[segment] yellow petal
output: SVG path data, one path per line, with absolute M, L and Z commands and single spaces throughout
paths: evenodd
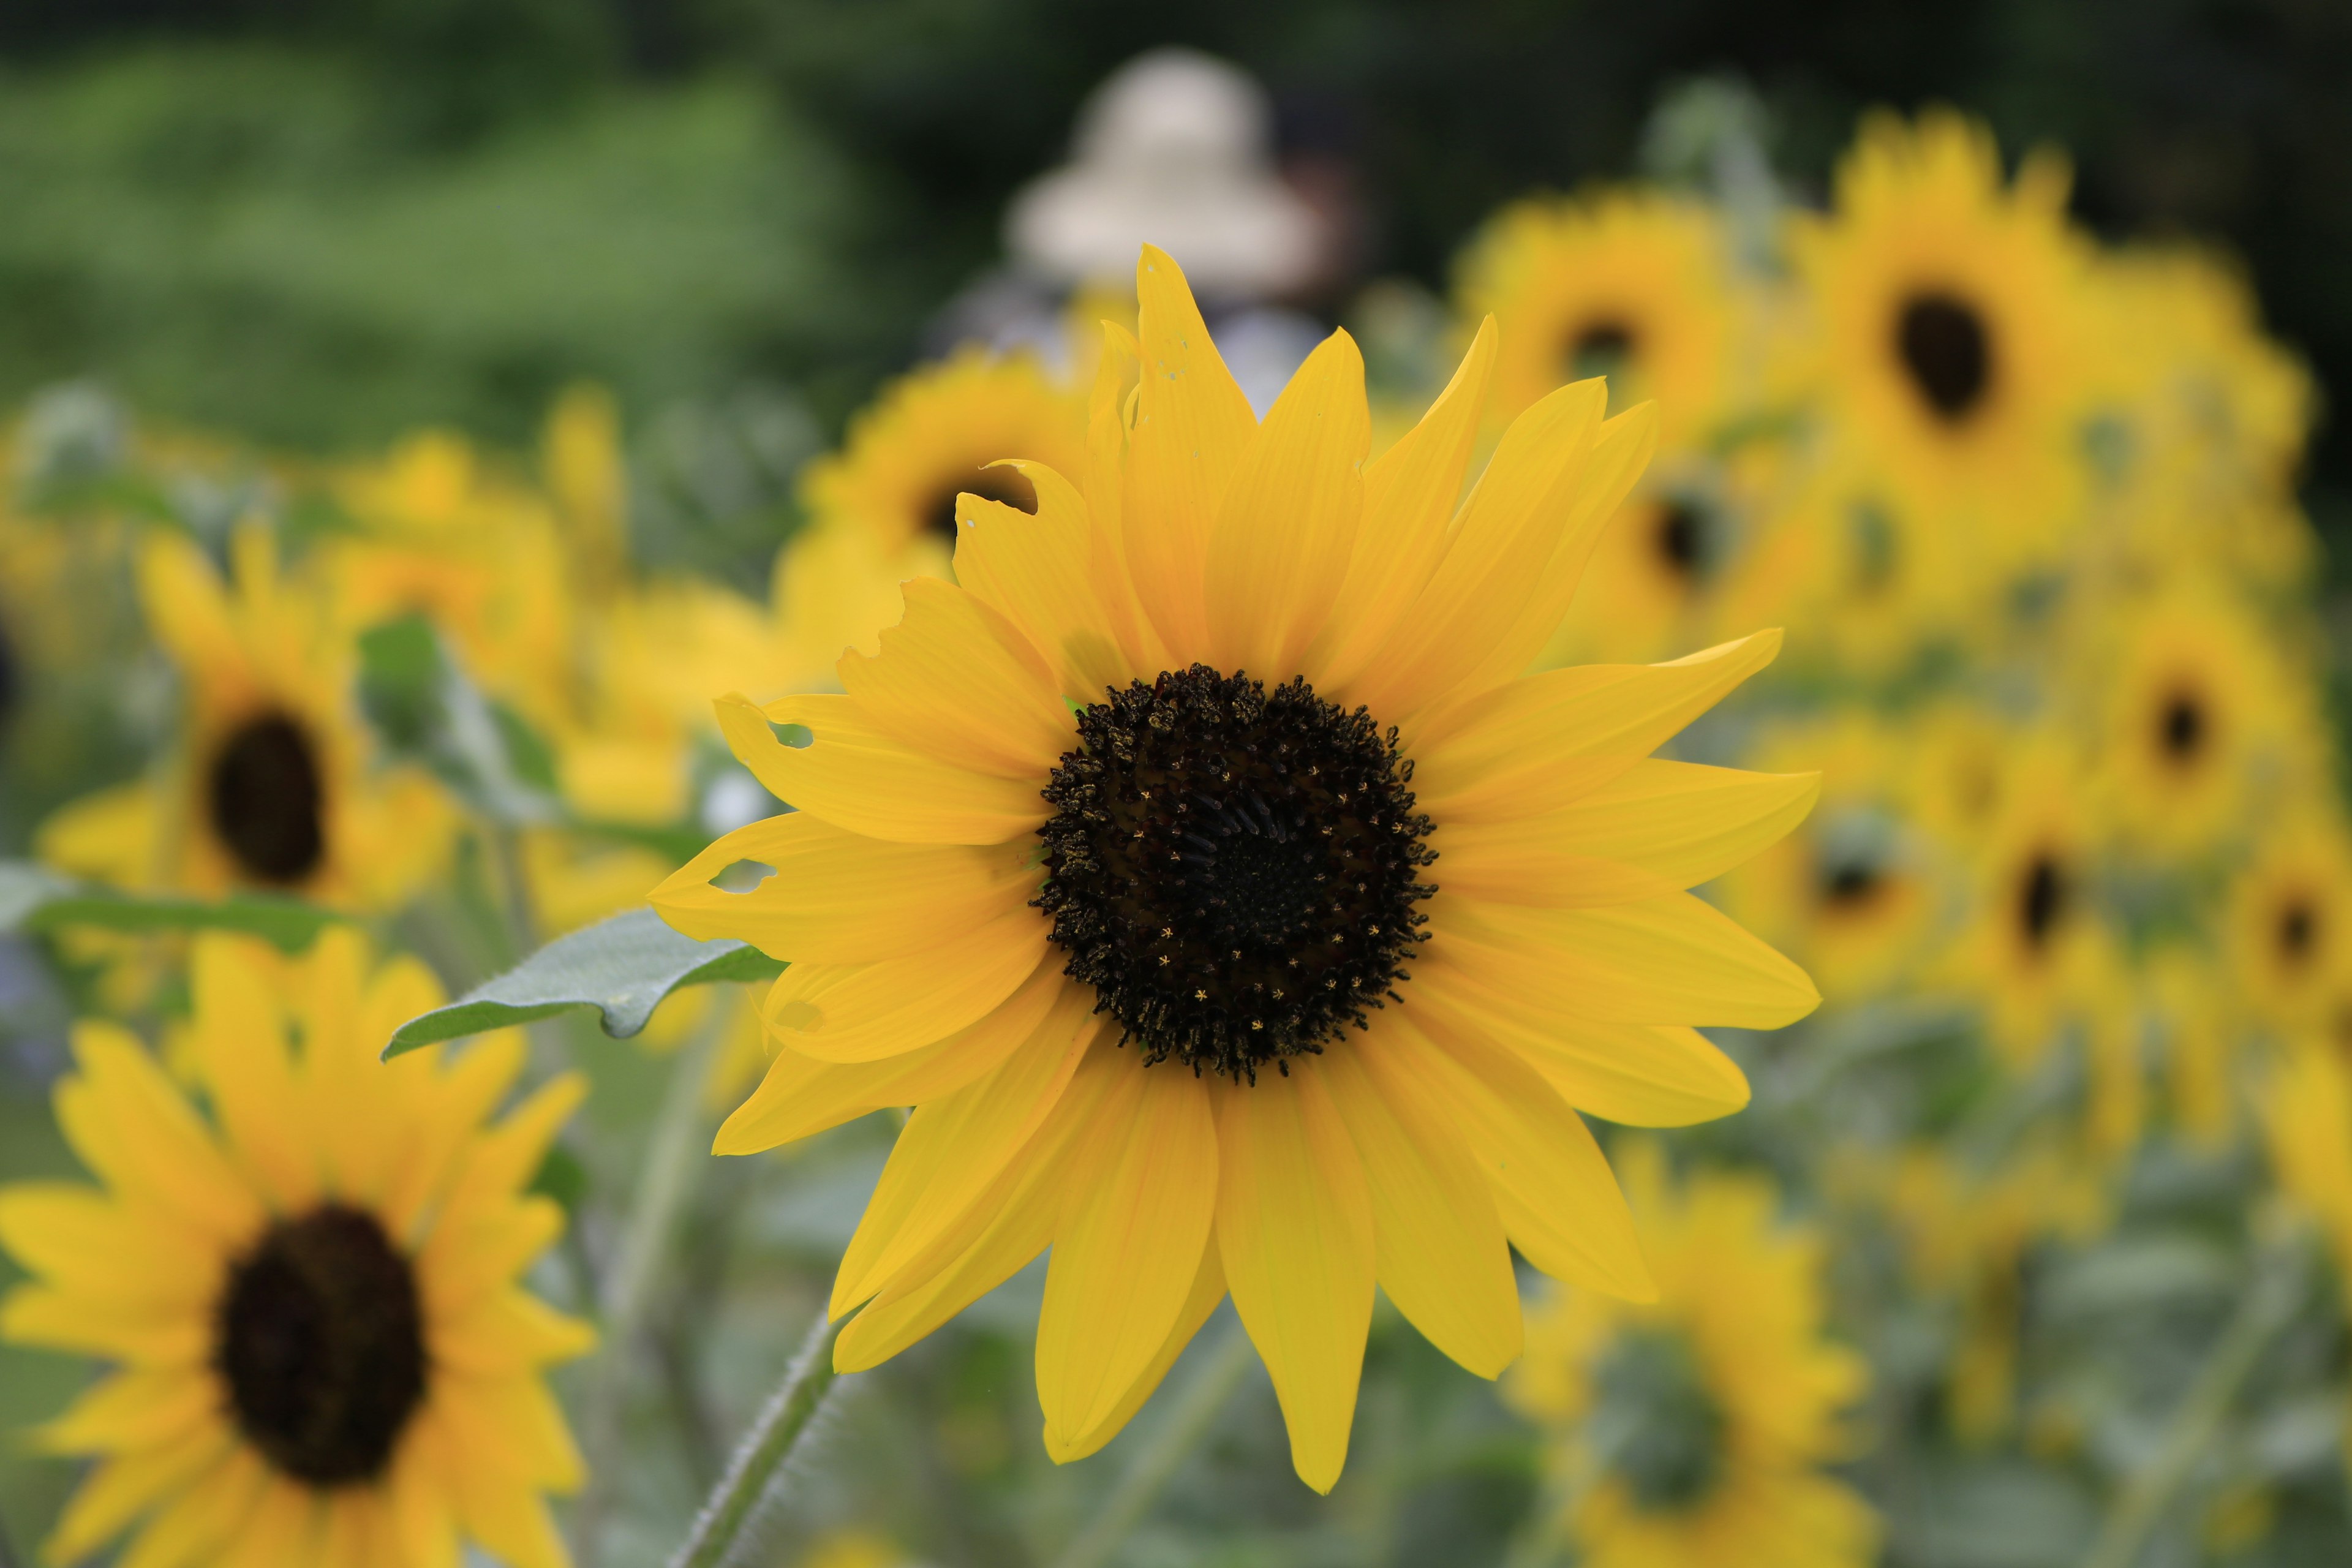
M 1090 1456 L 1118 1434 L 1150 1397 L 1226 1293 L 1219 1247 L 1203 1246 L 1194 1279 L 1174 1325 L 1151 1363 L 1103 1419 L 1089 1430 L 1066 1437 L 1048 1424 L 1044 1433 L 1048 1456 L 1058 1465 Z
M 1484 1175 L 1468 1153 L 1462 1131 L 1387 1052 L 1360 1051 L 1343 1044 L 1322 1058 L 1323 1076 L 1362 1160 L 1371 1202 L 1378 1282 L 1399 1310 L 1444 1352 L 1477 1375 L 1492 1379 L 1520 1352 L 1522 1319 L 1508 1245 Z
M 868 722 L 854 699 L 837 695 L 789 696 L 763 709 L 736 693 L 715 702 L 719 726 L 733 753 L 767 790 L 807 816 L 868 837 L 903 843 L 980 846 L 999 843 L 1034 831 L 1045 815 L 1037 783 L 971 771 L 906 746 Z M 806 747 L 787 746 L 777 738 L 772 724 L 804 725 L 814 738 Z
M 1524 997 L 1538 1009 L 1615 1023 L 1709 1025 L 1775 1029 L 1805 1016 L 1820 1005 L 1819 992 L 1801 969 L 1706 902 L 1688 893 L 1597 909 L 1536 910 L 1475 901 L 1441 892 L 1428 906 L 1433 936 L 1446 948 L 1446 958 L 1507 997 Z
M 0 1244 L 30 1273 L 65 1289 L 95 1297 L 132 1312 L 206 1311 L 220 1274 L 220 1252 L 201 1238 L 147 1212 L 134 1210 L 91 1187 L 59 1183 L 26 1182 L 0 1186 Z
M 1508 821 L 1559 808 L 1615 780 L 1776 656 L 1782 637 L 1773 629 L 1661 665 L 1572 667 L 1517 680 L 1438 715 L 1409 748 L 1415 760 L 1414 788 L 1421 807 L 1445 823 Z
M 1069 1166 L 1066 1206 L 1056 1229 L 1037 1336 L 1035 1380 L 1048 1427 L 1072 1433 L 1091 1433 L 1104 1424 L 1163 1350 L 1194 1285 L 1215 1214 L 1218 1136 L 1205 1086 L 1172 1063 L 1149 1068 L 1138 1063 L 1115 1085 Z
M 749 825 L 719 838 L 652 890 L 649 900 L 670 926 L 698 940 L 734 936 L 787 962 L 841 964 L 899 958 L 925 952 L 1023 907 L 1039 881 L 1028 845 L 972 846 L 891 843 L 852 833 L 806 813 L 792 813 Z M 730 892 L 711 884 L 709 878 L 742 859 L 771 866 L 776 873 L 745 892 Z
M 1315 1491 L 1328 1492 L 1344 1466 L 1369 1326 L 1375 1272 L 1375 1240 L 1371 1202 L 1361 1162 L 1312 1058 L 1297 1058 L 1288 1075 L 1263 1074 L 1255 1085 L 1219 1085 L 1217 1237 L 1227 1282 L 1243 1322 L 1269 1371 L 1287 1426 L 1295 1471 Z
M 973 595 L 933 578 L 917 578 L 904 584 L 906 614 L 899 625 L 880 633 L 878 658 L 853 651 L 844 657 L 837 668 L 844 688 L 877 728 L 905 744 L 950 763 L 1035 783 L 1040 788 L 1052 767 L 1072 742 L 1076 727 L 1045 659 L 1008 619 Z
M 1620 1124 L 1650 1127 L 1683 1126 L 1717 1119 L 1746 1107 L 1749 1087 L 1738 1067 L 1705 1037 L 1687 1026 L 1606 1023 L 1530 1010 L 1522 999 L 1496 992 L 1433 952 L 1415 964 L 1412 1003 L 1422 1027 L 1444 1040 L 1473 1031 L 1513 1050 L 1532 1065 L 1573 1108 Z
M 179 1442 L 221 1418 L 221 1389 L 215 1374 L 207 1366 L 119 1371 L 82 1393 L 66 1411 L 36 1430 L 32 1441 L 40 1452 L 67 1455 L 133 1452 Z
M 1354 550 L 1362 510 L 1363 481 L 1359 470 L 1370 445 L 1370 425 L 1361 355 L 1347 333 L 1336 331 L 1307 358 L 1254 434 L 1216 518 L 1204 574 L 1208 661 L 1225 671 L 1247 670 L 1271 687 L 1303 672 L 1302 657 L 1324 627 Z
M 1105 687 L 1121 684 L 1131 672 L 1112 612 L 1097 589 L 1092 570 L 1094 531 L 1085 500 L 1067 479 L 1042 463 L 1008 459 L 1006 465 L 1028 479 L 1037 497 L 1035 514 L 971 495 L 960 496 L 955 571 L 959 583 L 1004 615 L 1054 666 L 1063 697 L 1083 702 L 1098 700 Z
M 1071 1146 L 1089 1127 L 1105 1093 L 1120 1074 L 1133 1070 L 1134 1060 L 1098 1038 L 1044 1124 L 973 1203 L 849 1323 L 835 1344 L 835 1367 L 845 1373 L 875 1366 L 926 1335 L 1034 1259 L 1050 1244 L 1067 1194 L 1065 1178 Z
M 1550 813 L 1509 822 L 1444 824 L 1434 840 L 1444 857 L 1442 877 L 1451 888 L 1465 863 L 1504 865 L 1514 855 L 1600 857 L 1642 868 L 1678 889 L 1686 889 L 1738 866 L 1791 830 L 1811 809 L 1819 795 L 1819 774 L 1769 774 L 1648 758 L 1606 784 Z
M 79 1072 L 59 1083 L 55 1100 L 61 1130 L 85 1164 L 126 1200 L 155 1207 L 226 1250 L 243 1247 L 262 1226 L 265 1211 L 257 1192 L 234 1166 L 141 1041 L 116 1025 L 86 1020 L 75 1026 L 71 1041 Z
M 228 1142 L 243 1164 L 281 1212 L 299 1211 L 319 1201 L 323 1173 L 289 1058 L 285 1021 L 268 973 L 259 966 L 244 940 L 208 933 L 198 936 L 192 958 L 193 1044 Z
M 845 1063 L 874 1061 L 931 1045 L 974 1024 L 1021 987 L 1045 958 L 1049 926 L 1033 911 L 1018 909 L 962 938 L 912 957 L 860 964 L 796 963 L 779 978 L 762 1004 L 762 1021 L 783 1046 L 821 1060 Z
M 1602 423 L 1591 451 L 1570 484 L 1563 484 L 1560 510 L 1552 523 L 1558 542 L 1502 635 L 1457 686 L 1465 691 L 1494 687 L 1523 674 L 1552 638 L 1567 614 L 1594 549 L 1655 451 L 1657 424 L 1655 405 L 1643 404 Z
M 1495 367 L 1498 334 L 1492 316 L 1486 319 L 1448 385 L 1412 429 L 1363 468 L 1363 521 L 1353 557 L 1337 596 L 1326 638 L 1328 647 L 1313 674 L 1319 689 L 1345 691 L 1388 640 L 1398 621 L 1426 586 L 1449 542 L 1451 522 L 1476 443 Z
M 1447 894 L 1484 901 L 1555 909 L 1600 907 L 1669 896 L 1681 889 L 1654 872 L 1621 860 L 1559 851 L 1536 841 L 1517 824 L 1472 826 L 1442 825 L 1429 842 L 1439 857 L 1433 875 Z
M 1133 335 L 1117 322 L 1103 321 L 1104 346 L 1089 397 L 1087 470 L 1081 482 L 1089 524 L 1088 579 L 1118 640 L 1129 672 L 1156 671 L 1171 667 L 1163 645 L 1139 597 L 1128 559 L 1125 541 L 1123 493 L 1127 429 L 1124 410 L 1131 406 L 1128 395 L 1138 384 L 1139 351 Z
M 1128 565 L 1139 598 L 1160 636 L 1173 651 L 1202 648 L 1207 633 L 1202 584 L 1211 529 L 1257 424 L 1255 414 L 1221 359 L 1179 267 L 1162 250 L 1146 246 L 1137 273 L 1141 370 L 1121 489 L 1122 531 Z
M 715 1155 L 746 1155 L 799 1140 L 886 1106 L 918 1105 L 953 1093 L 997 1067 L 1043 1026 L 1068 984 L 1052 964 L 1041 964 L 1009 999 L 971 1026 L 929 1047 L 870 1063 L 837 1064 L 820 1061 L 791 1049 L 777 1049 L 759 1087 L 722 1124 L 714 1142 Z
M 1055 1029 L 1040 1032 L 993 1070 L 962 1089 L 918 1107 L 898 1138 L 839 1268 L 829 1310 L 835 1317 L 872 1296 L 951 1226 L 1041 1126 L 1067 1086 L 1090 1039 L 1079 1037 L 1087 1017 L 1082 1009 L 1065 1005 L 1055 1013 Z
M 147 623 L 157 642 L 179 667 L 196 679 L 216 681 L 242 669 L 247 661 L 222 577 L 193 540 L 158 531 L 149 533 L 137 559 L 141 601 Z
M 1391 637 L 1346 692 L 1347 700 L 1365 703 L 1386 722 L 1400 722 L 1449 694 L 1488 658 L 1543 580 L 1544 570 L 1562 544 L 1562 518 L 1574 510 L 1575 488 L 1598 434 L 1606 401 L 1605 388 L 1596 380 L 1559 389 L 1519 416 L 1511 425 L 1456 520 L 1444 555 Z
M 1604 1158 L 1580 1119 L 1533 1069 L 1507 1052 L 1472 1037 L 1435 1045 L 1400 1015 L 1360 1048 L 1393 1053 L 1396 1071 L 1448 1108 L 1489 1182 L 1507 1236 L 1533 1265 L 1559 1279 L 1630 1300 L 1654 1300 L 1655 1294 L 1625 1203 Z
M 142 1511 L 161 1504 L 116 1561 L 126 1568 L 176 1568 L 212 1563 L 247 1522 L 272 1479 L 257 1455 L 233 1443 L 224 1423 L 184 1450 L 123 1456 L 102 1464 L 70 1502 L 44 1551 L 53 1563 L 68 1563 L 85 1556 Z

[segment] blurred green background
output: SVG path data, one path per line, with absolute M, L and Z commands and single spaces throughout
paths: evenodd
M 1780 163 L 1818 182 L 1864 106 L 1948 100 L 1989 116 L 2011 151 L 2046 138 L 2074 150 L 2081 215 L 2105 233 L 2220 239 L 2249 262 L 2275 330 L 2307 354 L 2332 388 L 2352 377 L 2352 189 L 2337 162 L 2352 140 L 2352 8 L 2336 0 L 1953 0 L 1938 6 L 1713 0 L 1540 4 L 1521 0 L 1206 0 L 1171 10 L 1025 0 L 12 0 L 0 30 L 0 398 L 89 374 L 150 412 L 313 449 L 373 445 L 417 422 L 454 423 L 500 443 L 522 440 L 561 384 L 586 375 L 612 384 L 634 421 L 763 386 L 793 388 L 829 428 L 915 350 L 922 322 L 993 255 L 1007 193 L 1060 156 L 1076 104 L 1105 72 L 1151 44 L 1186 41 L 1246 64 L 1276 93 L 1286 149 L 1352 172 L 1369 217 L 1364 268 L 1442 284 L 1452 248 L 1501 199 L 1627 170 L 1643 117 L 1665 85 L 1696 73 L 1730 72 L 1754 84 L 1774 114 Z M 2315 445 L 2309 500 L 2333 536 L 2352 528 L 2352 434 L 2335 419 Z

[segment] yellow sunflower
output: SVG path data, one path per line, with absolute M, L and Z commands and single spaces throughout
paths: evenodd
M 1990 1039 L 2011 1063 L 2031 1062 L 2048 1047 L 2059 1025 L 2074 1019 L 2106 973 L 2105 931 L 2093 897 L 2095 845 L 2080 768 L 2063 739 L 2046 734 L 2021 737 L 1999 792 L 2001 805 L 1975 849 L 1971 912 L 1945 964 L 1945 977 L 1983 1005 Z
M 1748 1097 L 1740 1072 L 1689 1025 L 1780 1026 L 1817 1005 L 1804 974 L 1687 891 L 1789 829 L 1817 782 L 1672 763 L 1648 753 L 1772 656 L 1769 632 L 1661 666 L 1579 668 L 1521 679 L 1572 597 L 1585 555 L 1650 454 L 1647 409 L 1606 419 L 1598 381 L 1565 387 L 1522 415 L 1459 506 L 1496 357 L 1488 329 L 1422 425 L 1370 465 L 1362 366 L 1340 332 L 1312 354 L 1261 425 L 1224 367 L 1176 265 L 1148 248 L 1139 269 L 1139 339 L 1106 356 L 1076 478 L 1024 460 L 1038 510 L 967 497 L 953 584 L 917 579 L 877 657 L 842 660 L 843 695 L 719 704 L 737 756 L 796 812 L 729 834 L 656 890 L 655 905 L 684 932 L 738 935 L 793 963 L 764 1003 L 777 1053 L 762 1086 L 721 1128 L 720 1152 L 759 1151 L 888 1104 L 916 1107 L 841 1268 L 833 1310 L 865 1309 L 837 1342 L 844 1370 L 875 1365 L 1052 1247 L 1035 1367 L 1051 1453 L 1074 1458 L 1115 1435 L 1227 1289 L 1276 1383 L 1301 1478 L 1328 1489 L 1345 1458 L 1374 1282 L 1446 1353 L 1491 1377 L 1519 1350 L 1510 1243 L 1545 1272 L 1629 1297 L 1651 1291 L 1629 1217 L 1580 1110 L 1633 1123 L 1677 1124 L 1730 1112 Z M 709 879 L 743 859 L 778 872 L 751 892 L 723 892 Z M 805 726 L 813 744 L 782 745 L 777 723 Z
M 2342 1054 L 2316 1048 L 2295 1048 L 2284 1053 L 2272 1063 L 2260 1089 L 2258 1110 L 2274 1176 L 2288 1198 L 2317 1223 L 2341 1277 L 2352 1279 L 2352 1066 Z
M 912 372 L 887 388 L 853 424 L 842 450 L 810 464 L 802 483 L 803 502 L 814 527 L 846 526 L 866 531 L 892 554 L 907 551 L 917 568 L 938 572 L 956 548 L 958 495 L 968 491 L 1033 512 L 1038 503 L 1028 479 L 1016 468 L 990 466 L 1011 454 L 1031 458 L 1066 475 L 1081 473 L 1086 447 L 1087 411 L 1084 396 L 1057 384 L 1030 354 L 1000 356 L 971 345 L 944 362 Z
M 2263 832 L 2252 858 L 2233 880 L 2224 912 L 2223 950 L 2235 992 L 2246 1009 L 2276 1030 L 2294 1032 L 2326 1025 L 2335 998 L 2352 975 L 2352 840 L 2336 812 L 2316 805 L 2284 813 Z
M 2064 218 L 2069 174 L 2053 156 L 2028 158 L 2013 185 L 2004 183 L 1998 152 L 1987 130 L 1948 111 L 1931 111 L 1911 124 L 1885 113 L 1872 115 L 1837 171 L 1833 213 L 1795 222 L 1790 244 L 1814 321 L 1801 377 L 1832 418 L 1880 458 L 1906 501 L 1943 525 L 1967 527 L 2006 559 L 2046 560 L 2058 543 L 2074 491 L 2086 350 L 2081 294 L 2084 248 Z
M 248 526 L 232 539 L 234 583 L 225 582 L 200 549 L 178 535 L 151 535 L 139 556 L 141 594 L 154 637 L 179 669 L 183 701 L 182 741 L 156 777 L 101 792 L 63 808 L 42 826 L 37 848 L 50 864 L 131 889 L 216 894 L 237 888 L 292 892 L 345 907 L 395 906 L 436 873 L 448 850 L 456 816 L 444 792 L 420 769 L 371 767 L 369 740 L 356 712 L 353 647 L 311 583 L 281 575 L 270 536 Z
M 74 1037 L 78 1068 L 56 1092 L 62 1131 L 101 1184 L 22 1184 L 0 1190 L 0 1240 L 33 1277 L 0 1303 L 0 1331 L 9 1341 L 104 1359 L 116 1369 L 37 1436 L 42 1448 L 98 1461 L 47 1542 L 52 1562 L 79 1562 L 131 1531 L 124 1562 L 151 1567 L 404 1564 L 455 1568 L 468 1539 L 517 1568 L 551 1568 L 566 1561 L 542 1495 L 577 1484 L 580 1464 L 541 1370 L 588 1348 L 591 1331 L 522 1290 L 517 1277 L 561 1232 L 561 1208 L 524 1191 L 584 1085 L 571 1076 L 548 1083 L 493 1127 L 484 1118 L 511 1089 L 526 1056 L 519 1033 L 488 1036 L 453 1060 L 435 1049 L 383 1067 L 376 1053 L 397 1024 L 443 999 L 430 974 L 410 959 L 370 970 L 362 940 L 336 929 L 299 962 L 221 936 L 200 937 L 194 949 L 189 1051 L 209 1117 L 194 1106 L 140 1042 L 112 1024 L 83 1023 Z
M 1738 320 L 1726 240 L 1716 215 L 1697 203 L 1654 193 L 1614 189 L 1582 197 L 1533 199 L 1505 208 L 1471 241 L 1460 263 L 1456 297 L 1468 321 L 1493 315 L 1501 330 L 1492 415 L 1511 418 L 1568 381 L 1606 375 L 1615 408 L 1651 399 L 1659 405 L 1660 441 L 1672 449 L 1701 436 L 1722 412 L 1734 380 Z
M 2310 738 L 2319 732 L 2311 700 L 2290 678 L 2273 637 L 2248 610 L 2201 586 L 2181 584 L 2158 590 L 2143 603 L 2116 616 L 2104 634 L 2114 641 L 2105 659 L 2094 658 L 2105 702 L 2100 768 L 2118 827 L 2130 840 L 2158 854 L 2196 855 L 2246 829 L 2252 803 L 2309 770 Z
M 1859 1568 L 1874 1561 L 1881 1528 L 1867 1502 L 1822 1468 L 1853 1452 L 1841 1416 L 1866 1387 L 1868 1363 L 1825 1336 L 1825 1238 L 1816 1228 L 1779 1225 L 1774 1187 L 1760 1177 L 1710 1171 L 1675 1184 L 1654 1147 L 1635 1143 L 1619 1158 L 1658 1289 L 1654 1301 L 1633 1304 L 1582 1290 L 1560 1292 L 1529 1315 L 1527 1360 L 1506 1386 L 1513 1403 L 1553 1433 L 1551 1461 L 1570 1498 L 1566 1524 L 1582 1563 L 1596 1568 L 1712 1568 L 1733 1562 L 1762 1568 Z
M 1770 773 L 1800 756 L 1819 768 L 1823 781 L 1820 805 L 1802 826 L 1724 879 L 1720 896 L 1726 910 L 1802 963 L 1832 1001 L 1853 1001 L 1882 994 L 1909 982 L 1948 910 L 1945 881 L 1932 846 L 1916 827 L 1908 797 L 1911 736 L 1856 710 L 1832 719 L 1781 726 L 1765 734 L 1743 760 Z

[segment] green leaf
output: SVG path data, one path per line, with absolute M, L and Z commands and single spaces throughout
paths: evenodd
M 178 895 L 142 896 L 79 882 L 27 861 L 0 860 L 0 931 L 49 931 L 66 927 L 95 928 L 132 933 L 219 928 L 259 936 L 289 952 L 306 948 L 324 926 L 342 917 L 296 899 L 262 894 L 237 894 L 218 901 Z
M 783 966 L 746 944 L 730 939 L 699 942 L 673 931 L 652 910 L 638 908 L 558 939 L 505 974 L 487 982 L 456 1002 L 411 1020 L 396 1030 L 383 1054 L 387 1058 L 423 1047 L 495 1028 L 518 1025 L 582 1007 L 595 1008 L 605 1034 L 617 1037 L 632 1037 L 643 1029 L 656 1006 L 673 991 L 688 985 L 773 978 Z
M 494 703 L 470 679 L 428 620 L 411 615 L 371 627 L 359 637 L 362 705 L 392 752 L 420 760 L 480 814 L 507 825 L 560 822 L 566 814 L 555 794 L 553 752 L 519 715 Z

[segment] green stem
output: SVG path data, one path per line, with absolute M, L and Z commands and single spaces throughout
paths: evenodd
M 620 1454 L 622 1406 L 658 1273 L 673 1229 L 692 1189 L 705 1142 L 702 1094 L 714 1052 L 732 1010 L 715 995 L 708 1016 L 674 1059 L 635 1184 L 635 1197 L 604 1298 L 603 1348 L 592 1368 L 583 1403 L 582 1432 L 589 1475 L 574 1514 L 575 1552 L 584 1568 L 593 1568 L 598 1558 L 603 1524 Z
M 1251 1346 L 1244 1331 L 1237 1322 L 1229 1328 L 1207 1362 L 1191 1379 L 1164 1426 L 1137 1456 L 1094 1518 L 1054 1562 L 1053 1568 L 1102 1568 L 1199 1445 L 1231 1398 L 1251 1363 Z
M 717 1568 L 724 1563 L 783 1465 L 792 1458 L 835 1381 L 833 1355 L 835 1342 L 848 1319 L 828 1322 L 821 1311 L 779 1385 L 732 1456 L 725 1473 L 691 1526 L 687 1539 L 670 1560 L 669 1568 Z
M 2291 1321 L 2307 1295 L 2306 1253 L 2298 1237 L 2266 1247 L 2245 1294 L 2171 1419 L 2155 1454 L 2115 1498 L 2084 1568 L 2130 1568 L 2201 1457 L 2205 1454 L 2246 1379 L 2277 1334 Z

